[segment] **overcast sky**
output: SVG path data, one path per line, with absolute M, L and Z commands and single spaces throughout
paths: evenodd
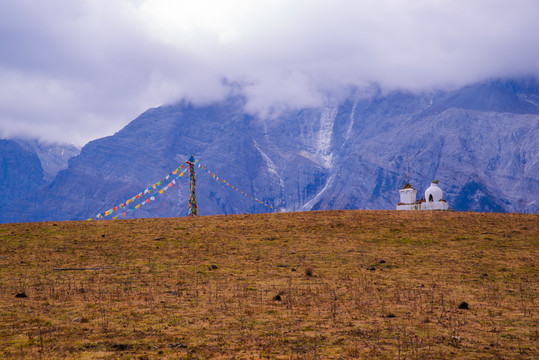
M 232 91 L 240 91 L 248 99 L 247 110 L 264 116 L 289 107 L 320 106 L 329 99 L 338 100 L 349 95 L 350 91 L 377 84 L 385 91 L 404 89 L 416 91 L 457 86 L 494 77 L 539 74 L 539 0 L 174 0 L 0 0 L 0 137 L 38 137 L 48 141 L 73 142 L 82 145 L 92 139 L 113 134 L 148 108 L 185 99 L 200 104 L 222 99 Z

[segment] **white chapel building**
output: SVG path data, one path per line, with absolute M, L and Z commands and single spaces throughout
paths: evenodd
M 396 205 L 396 210 L 449 210 L 449 207 L 447 203 L 443 198 L 443 192 L 438 186 L 438 180 L 434 180 L 426 191 L 424 198 L 420 200 L 416 200 L 417 191 L 411 185 L 407 183 L 399 190 L 400 196 L 400 202 Z

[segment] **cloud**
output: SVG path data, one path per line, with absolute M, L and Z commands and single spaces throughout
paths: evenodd
M 539 74 L 539 2 L 532 0 L 505 1 L 501 0 L 333 0 L 258 0 L 196 0 L 84 0 L 69 2 L 58 0 L 0 0 L 0 132 L 0 136 L 30 136 L 52 141 L 74 141 L 80 145 L 94 138 L 109 135 L 118 130 L 146 108 L 185 99 L 200 104 L 223 99 L 231 90 L 230 83 L 240 84 L 247 101 L 247 109 L 253 113 L 270 114 L 284 108 L 318 106 L 329 100 L 341 99 L 353 91 L 376 84 L 386 91 L 405 89 L 416 91 L 457 86 L 493 77 Z

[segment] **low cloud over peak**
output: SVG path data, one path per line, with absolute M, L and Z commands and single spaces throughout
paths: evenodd
M 308 1 L 304 0 L 280 1 L 213 0 L 189 1 L 155 0 L 122 1 L 86 0 L 67 2 L 58 0 L 20 1 L 0 0 L 3 11 L 0 16 L 0 136 L 34 136 L 54 141 L 74 141 L 79 144 L 115 132 L 147 108 L 184 99 L 198 104 L 224 99 L 231 90 L 229 83 L 240 84 L 249 111 L 264 114 L 283 108 L 321 105 L 330 98 L 340 99 L 352 91 L 376 84 L 384 91 L 402 89 L 416 91 L 464 85 L 489 78 L 539 74 L 539 2 L 531 0 L 426 1 L 422 0 Z

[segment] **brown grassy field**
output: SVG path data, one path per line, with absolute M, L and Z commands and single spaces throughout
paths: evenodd
M 539 359 L 538 299 L 539 215 L 442 212 L 335 211 L 273 214 L 87 222 L 26 223 L 0 225 L 0 358 L 7 359 L 259 359 Z

